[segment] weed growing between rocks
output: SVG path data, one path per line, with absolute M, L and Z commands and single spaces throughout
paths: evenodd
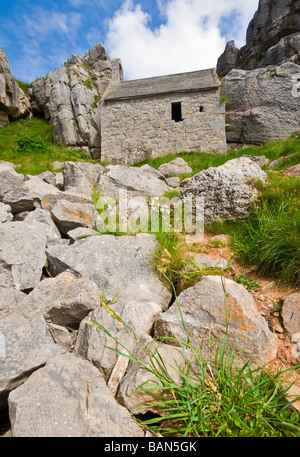
M 173 288 L 186 337 L 186 341 L 168 337 L 146 344 L 107 303 L 105 304 L 114 319 L 118 320 L 138 343 L 139 348 L 144 357 L 138 356 L 127 348 L 105 328 L 99 323 L 92 321 L 85 322 L 104 332 L 123 349 L 119 351 L 105 345 L 105 347 L 136 364 L 151 375 L 151 380 L 142 384 L 138 390 L 139 394 L 151 395 L 153 401 L 142 406 L 133 413 L 140 416 L 150 410 L 156 413 L 150 418 L 140 419 L 141 424 L 157 435 L 163 436 L 194 437 L 300 437 L 300 422 L 298 413 L 291 408 L 293 402 L 299 400 L 289 394 L 292 384 L 288 384 L 285 376 L 290 369 L 274 369 L 272 362 L 261 366 L 254 365 L 251 360 L 242 362 L 235 351 L 229 348 L 228 335 L 229 324 L 225 285 L 223 280 L 225 310 L 227 323 L 226 334 L 217 342 L 209 338 L 209 357 L 203 359 L 201 349 L 194 347 L 184 320 L 180 305 L 173 283 L 167 275 L 163 273 Z M 183 370 L 173 366 L 167 366 L 160 353 L 160 346 L 163 342 L 182 347 L 186 364 Z

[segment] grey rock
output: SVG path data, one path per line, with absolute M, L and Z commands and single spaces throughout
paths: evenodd
M 282 165 L 286 162 L 292 158 L 296 155 L 296 153 L 294 154 L 290 154 L 286 156 L 281 157 L 273 161 L 268 165 L 268 169 L 273 169 L 280 165 Z
M 99 236 L 99 232 L 95 230 L 88 228 L 83 227 L 79 227 L 77 228 L 72 230 L 67 233 L 67 236 L 73 241 L 78 241 L 78 240 L 92 236 Z
M 51 195 L 57 195 L 61 192 L 58 188 L 53 185 L 49 184 L 38 177 L 34 176 L 27 175 L 26 180 L 24 184 L 25 188 L 25 191 L 30 199 L 34 201 L 35 206 L 42 206 L 42 202 L 44 202 Z
M 202 171 L 191 178 L 181 182 L 181 187 L 180 198 L 186 198 L 191 196 L 204 197 L 204 213 L 205 223 L 209 223 L 217 220 L 232 220 L 247 217 L 251 212 L 255 195 L 255 190 L 250 181 L 257 180 L 265 182 L 267 174 L 261 170 L 260 166 L 248 158 L 239 158 L 228 161 L 224 164 L 215 168 L 212 167 Z
M 36 312 L 41 313 L 48 322 L 62 326 L 76 326 L 93 310 L 100 306 L 100 290 L 94 282 L 86 278 L 76 277 L 72 272 L 64 272 L 54 278 L 44 279 L 26 297 L 23 303 L 23 312 L 27 315 L 35 314 Z
M 232 41 L 228 42 L 222 55 L 219 57 L 216 70 L 219 77 L 222 77 L 229 73 L 231 70 L 238 67 L 239 58 L 240 54 L 240 50 L 236 47 L 234 41 L 232 40 Z
M 56 204 L 51 211 L 51 215 L 55 223 L 62 234 L 67 235 L 68 232 L 79 227 L 84 227 L 93 229 L 96 228 L 96 224 L 98 216 L 94 206 L 88 203 L 83 203 L 71 202 L 67 200 L 59 200 Z
M 300 332 L 300 292 L 294 292 L 284 298 L 283 307 L 282 305 L 281 315 L 283 323 L 285 330 L 290 338 L 291 338 L 293 334 L 296 334 Z
M 159 379 L 149 371 L 137 362 L 130 362 L 130 364 L 124 378 L 121 383 L 117 395 L 118 402 L 126 407 L 129 411 L 134 411 L 142 409 L 142 414 L 148 411 L 157 412 L 157 408 L 150 404 L 157 402 L 157 398 L 149 391 L 140 391 L 140 389 L 152 388 L 157 386 L 157 390 L 152 393 L 157 394 L 162 392 L 158 387 L 162 385 Z M 142 350 L 137 355 L 140 361 L 151 369 L 150 356 L 158 372 L 162 372 L 160 364 L 159 355 L 163 360 L 167 371 L 176 384 L 180 384 L 182 381 L 180 373 L 184 373 L 187 363 L 186 356 L 182 348 L 175 347 L 165 344 L 152 343 L 148 345 Z
M 132 300 L 129 301 L 117 300 L 117 302 L 109 305 L 113 312 L 105 306 L 90 313 L 88 317 L 80 325 L 76 344 L 75 351 L 95 365 L 103 374 L 108 383 L 118 359 L 118 355 L 107 347 L 120 351 L 126 354 L 131 353 L 137 353 L 142 342 L 147 342 L 151 341 L 150 333 L 152 329 L 156 318 L 162 310 L 158 304 L 150 302 L 140 302 Z M 119 356 L 125 359 L 122 371 L 119 366 L 118 375 L 118 381 L 120 382 L 124 375 L 129 361 L 125 356 Z M 103 331 L 86 323 L 86 321 L 99 323 L 103 327 L 110 333 L 111 337 Z M 119 345 L 112 337 L 117 339 L 120 343 Z M 133 331 L 139 338 L 134 336 Z M 115 318 L 116 315 L 122 319 Z
M 74 345 L 73 339 L 69 331 L 64 327 L 55 324 L 49 323 L 48 324 L 48 328 L 52 336 L 54 341 L 65 349 L 70 352 L 72 349 Z
M 103 172 L 105 167 L 100 166 L 102 165 L 83 162 L 75 162 L 67 161 L 69 162 L 64 162 L 63 167 L 63 171 L 62 171 L 64 179 L 65 187 L 65 191 L 73 187 L 80 186 L 82 177 L 86 178 L 90 184 L 97 184 L 99 177 Z
M 47 241 L 56 238 L 60 239 L 61 235 L 54 222 L 49 212 L 42 209 L 38 208 L 33 211 L 28 213 L 24 220 L 27 224 L 38 227 L 45 233 Z
M 241 157 L 245 157 L 250 159 L 256 163 L 260 166 L 262 167 L 269 164 L 269 159 L 264 156 L 258 156 L 244 155 Z
M 0 127 L 12 121 L 29 116 L 31 112 L 31 105 L 28 98 L 20 88 L 11 73 L 9 63 L 6 55 L 4 51 L 0 48 Z
M 171 178 L 167 178 L 166 183 L 167 181 L 168 186 L 174 188 L 179 188 L 180 184 L 180 178 L 176 177 L 169 177 Z
M 26 294 L 14 288 L 10 287 L 8 288 L 0 287 L 0 314 L 1 318 L 2 318 L 6 315 L 17 309 L 22 302 L 23 300 L 26 296 Z
M 18 173 L 10 166 L 6 164 L 0 163 L 0 202 L 10 205 L 13 214 L 25 211 L 30 211 L 33 207 L 33 198 L 28 195 L 28 191 L 25 187 L 24 180 L 24 176 Z
M 151 268 L 150 259 L 158 245 L 155 235 L 139 234 L 135 236 L 125 236 L 117 237 L 110 235 L 91 237 L 77 241 L 72 246 L 52 246 L 47 249 L 48 267 L 51 274 L 55 276 L 68 269 L 94 281 L 101 290 L 106 285 L 107 295 L 110 300 L 117 293 L 120 299 L 133 300 L 140 302 L 155 302 L 165 309 L 171 300 L 171 293 L 159 279 L 157 275 Z
M 55 344 L 47 328 L 46 322 L 40 313 L 27 318 L 18 310 L 5 316 L 0 321 L 1 348 L 0 393 L 0 410 L 3 411 L 7 404 L 7 397 L 10 392 L 26 381 L 32 372 L 44 365 L 53 356 L 64 351 L 61 347 Z
M 132 437 L 143 437 L 144 433 L 125 408 L 119 405 L 106 385 L 104 380 L 97 369 L 78 355 L 66 353 L 52 358 L 44 367 L 32 374 L 29 380 L 9 395 L 9 413 L 12 426 L 12 437 Z
M 280 66 L 269 67 L 252 71 L 232 70 L 222 81 L 223 86 L 222 92 L 228 96 L 229 100 L 226 106 L 226 134 L 228 143 L 259 144 L 286 138 L 299 131 L 299 98 L 295 96 L 294 91 L 297 76 L 300 72 L 300 66 L 293 63 L 285 63 Z
M 0 286 L 5 287 L 15 287 L 20 290 L 29 290 L 33 288 L 37 285 L 41 278 L 43 268 L 46 262 L 46 256 L 45 252 L 46 244 L 46 235 L 39 227 L 30 225 L 24 222 L 8 222 L 0 226 Z
M 13 216 L 11 212 L 11 208 L 10 206 L 3 203 L 0 203 L 0 223 L 10 222 L 13 220 Z
M 196 351 L 199 345 L 204 358 L 214 355 L 215 345 L 226 333 L 226 325 L 228 321 L 228 343 L 230 348 L 235 348 L 236 355 L 246 360 L 251 359 L 255 362 L 264 363 L 273 359 L 276 355 L 278 344 L 277 337 L 269 329 L 265 320 L 257 311 L 252 297 L 244 287 L 230 280 L 217 276 L 204 276 L 195 286 L 185 290 L 178 297 L 184 320 L 192 342 Z M 160 339 L 167 335 L 187 342 L 187 336 L 185 332 L 176 301 L 167 311 L 159 316 L 156 323 L 155 336 Z M 209 334 L 213 337 L 215 343 L 211 342 L 211 348 L 209 353 Z M 225 296 L 224 287 L 226 292 Z
M 109 165 L 100 176 L 98 183 L 99 188 L 102 196 L 108 196 L 117 199 L 119 196 L 119 191 L 124 188 L 130 196 L 147 196 L 158 197 L 163 196 L 165 192 L 169 190 L 169 188 L 165 182 L 160 177 L 155 175 L 150 169 L 143 169 L 136 167 L 129 167 L 121 165 Z
M 165 177 L 169 177 L 184 174 L 189 174 L 193 172 L 193 170 L 188 165 L 182 158 L 178 157 L 172 161 L 162 164 L 158 169 Z
M 194 257 L 194 261 L 199 267 L 204 268 L 208 268 L 206 269 L 212 268 L 225 269 L 230 267 L 230 266 L 229 262 L 225 259 L 220 257 L 218 258 L 214 257 L 204 254 L 196 254 Z
M 63 174 L 62 172 L 58 173 L 47 171 L 36 176 L 41 179 L 48 184 L 58 188 L 59 190 L 63 191 L 64 189 L 64 181 Z

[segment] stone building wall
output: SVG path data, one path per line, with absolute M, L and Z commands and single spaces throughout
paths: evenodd
M 101 160 L 113 163 L 132 164 L 145 158 L 161 156 L 173 152 L 200 150 L 204 152 L 226 152 L 225 125 L 225 103 L 220 101 L 220 88 L 215 89 L 173 94 L 165 94 L 120 100 L 103 100 L 101 111 Z M 182 115 L 183 121 L 175 122 L 172 118 L 172 111 L 171 104 L 181 102 Z

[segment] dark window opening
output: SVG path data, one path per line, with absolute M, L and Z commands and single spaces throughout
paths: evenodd
M 200 105 L 199 110 L 201 112 L 205 111 L 204 110 L 204 106 L 202 105 Z
M 178 103 L 172 103 L 172 121 L 173 119 L 176 123 L 177 122 L 183 121 L 182 115 L 181 102 L 176 102 Z

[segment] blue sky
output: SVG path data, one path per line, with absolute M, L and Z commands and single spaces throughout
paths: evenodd
M 131 79 L 197 70 L 216 66 L 217 59 L 223 51 L 227 41 L 234 39 L 239 47 L 245 45 L 246 28 L 258 6 L 258 0 L 177 0 L 64 0 L 63 2 L 55 0 L 0 0 L 0 46 L 7 54 L 13 75 L 18 79 L 29 82 L 64 64 L 72 53 L 82 56 L 84 52 L 100 42 L 104 45 L 111 58 L 121 58 L 125 73 L 125 79 Z

